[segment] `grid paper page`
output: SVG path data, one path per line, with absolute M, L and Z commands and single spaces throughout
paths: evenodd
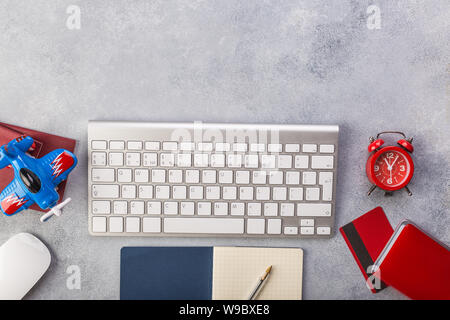
M 273 266 L 269 277 L 263 288 L 257 298 L 259 300 L 301 300 L 302 294 L 303 250 L 296 248 L 257 248 L 235 247 L 214 247 L 213 276 L 213 300 L 236 299 L 247 299 L 259 279 L 269 265 Z

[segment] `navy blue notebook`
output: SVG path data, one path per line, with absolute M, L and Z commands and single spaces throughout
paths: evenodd
M 121 252 L 120 283 L 120 299 L 125 300 L 211 300 L 212 294 L 213 247 L 122 247 Z

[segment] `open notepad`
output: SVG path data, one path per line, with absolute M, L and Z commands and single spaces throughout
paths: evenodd
M 247 299 L 250 293 L 255 286 L 258 280 L 269 265 L 272 265 L 272 270 L 268 279 L 257 298 L 263 300 L 273 300 L 284 299 L 297 300 L 302 298 L 302 286 L 303 252 L 301 249 L 291 248 L 260 248 L 238 247 L 214 247 L 213 276 L 213 289 L 212 300 L 237 299 Z
M 272 271 L 256 299 L 302 299 L 302 275 L 303 253 L 302 249 L 274 248 L 225 247 L 125 247 L 121 251 L 121 260 L 120 293 L 121 299 L 156 299 L 199 300 L 222 299 L 247 299 L 257 282 L 268 266 L 272 264 Z

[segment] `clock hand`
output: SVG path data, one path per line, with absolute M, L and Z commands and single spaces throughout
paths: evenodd
M 392 170 L 390 169 L 390 165 L 386 158 L 384 158 L 384 160 L 386 163 L 388 167 L 388 170 Z
M 398 158 L 398 155 L 394 160 L 390 166 L 390 167 L 392 171 L 392 168 Z

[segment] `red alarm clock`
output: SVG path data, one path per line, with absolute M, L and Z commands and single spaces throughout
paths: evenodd
M 383 190 L 388 195 L 397 190 L 404 188 L 411 197 L 412 193 L 407 186 L 413 176 L 414 170 L 414 164 L 410 154 L 414 149 L 412 145 L 412 138 L 407 139 L 404 133 L 396 131 L 386 131 L 377 134 L 376 139 L 370 137 L 370 143 L 367 150 L 371 153 L 367 161 L 366 168 L 367 177 L 373 185 L 367 194 L 370 195 L 377 187 Z M 399 134 L 404 138 L 397 141 L 398 146 L 384 146 L 384 141 L 378 137 L 384 134 Z

